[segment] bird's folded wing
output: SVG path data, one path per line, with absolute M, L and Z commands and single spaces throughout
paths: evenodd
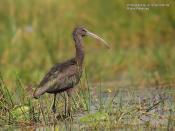
M 54 86 L 54 85 L 57 81 L 57 79 L 55 78 L 53 79 L 52 79 L 46 82 L 43 86 L 39 86 L 35 91 L 34 93 L 34 97 L 36 97 L 36 98 L 41 95 L 45 93 L 50 87 Z
M 45 93 L 45 92 L 51 88 L 52 88 L 56 85 L 59 85 L 59 82 L 62 82 L 59 80 L 67 78 L 75 74 L 76 72 L 77 74 L 77 66 L 73 65 L 71 66 L 70 66 L 64 70 L 60 72 L 59 70 L 53 70 L 55 71 L 50 70 L 43 79 L 34 93 L 34 98 L 36 95 L 36 97 L 41 95 Z

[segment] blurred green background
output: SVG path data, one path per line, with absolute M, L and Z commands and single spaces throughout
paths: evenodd
M 172 0 L 167 1 L 155 0 L 156 1 L 144 0 L 136 0 L 132 1 L 126 0 L 125 1 L 121 0 L 94 0 L 92 1 L 86 0 L 13 0 L 1 0 L 0 7 L 0 71 L 8 85 L 12 85 L 18 76 L 25 85 L 35 84 L 39 82 L 43 76 L 54 63 L 61 62 L 72 57 L 73 57 L 75 51 L 74 47 L 74 43 L 72 39 L 72 31 L 77 25 L 81 25 L 102 37 L 110 44 L 112 48 L 111 50 L 107 50 L 102 46 L 98 45 L 96 40 L 86 37 L 84 43 L 86 54 L 84 65 L 89 78 L 92 82 L 107 81 L 111 81 L 132 79 L 135 82 L 144 83 L 151 82 L 155 80 L 166 82 L 172 82 L 175 77 L 175 14 L 174 1 Z M 171 7 L 153 7 L 148 10 L 138 11 L 127 10 L 126 8 L 128 3 L 169 3 Z

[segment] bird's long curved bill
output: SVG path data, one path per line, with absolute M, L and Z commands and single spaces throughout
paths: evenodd
M 99 40 L 109 49 L 110 49 L 110 47 L 108 43 L 103 39 L 95 34 L 91 32 L 87 31 L 87 35 Z

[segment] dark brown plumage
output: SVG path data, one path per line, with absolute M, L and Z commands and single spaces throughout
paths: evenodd
M 90 32 L 86 29 L 82 27 L 78 27 L 74 29 L 73 34 L 73 38 L 75 42 L 76 53 L 74 58 L 71 59 L 66 61 L 66 62 L 56 64 L 55 66 L 51 68 L 49 72 L 47 73 L 38 86 L 33 95 L 35 99 L 36 98 L 37 98 L 43 94 L 47 92 L 47 93 L 51 93 L 54 94 L 54 100 L 53 104 L 52 109 L 54 113 L 56 112 L 55 101 L 57 93 L 60 93 L 64 91 L 67 91 L 68 97 L 68 112 L 67 109 L 67 103 L 65 106 L 65 112 L 67 112 L 70 114 L 71 107 L 70 109 L 71 102 L 69 97 L 71 97 L 71 91 L 74 86 L 77 85 L 81 77 L 82 73 L 82 68 L 84 57 L 84 53 L 83 42 L 82 38 L 85 36 L 91 36 L 102 41 L 108 47 L 109 47 L 105 41 L 96 35 Z

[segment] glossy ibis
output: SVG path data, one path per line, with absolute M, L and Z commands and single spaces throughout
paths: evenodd
M 75 46 L 76 50 L 75 57 L 62 63 L 59 63 L 52 67 L 50 70 L 44 77 L 34 92 L 33 96 L 35 97 L 33 98 L 38 98 L 45 93 L 50 93 L 54 94 L 54 99 L 52 107 L 52 111 L 55 113 L 56 112 L 56 108 L 55 103 L 57 93 L 60 93 L 66 91 L 68 96 L 68 100 L 66 100 L 65 109 L 65 113 L 68 113 L 70 116 L 71 104 L 71 91 L 75 85 L 76 85 L 79 83 L 82 73 L 82 66 L 84 58 L 83 38 L 85 36 L 90 36 L 99 40 L 103 42 L 104 45 L 108 48 L 109 48 L 109 46 L 103 39 L 96 35 L 92 33 L 86 29 L 82 27 L 76 27 L 73 32 L 73 38 L 75 42 Z

